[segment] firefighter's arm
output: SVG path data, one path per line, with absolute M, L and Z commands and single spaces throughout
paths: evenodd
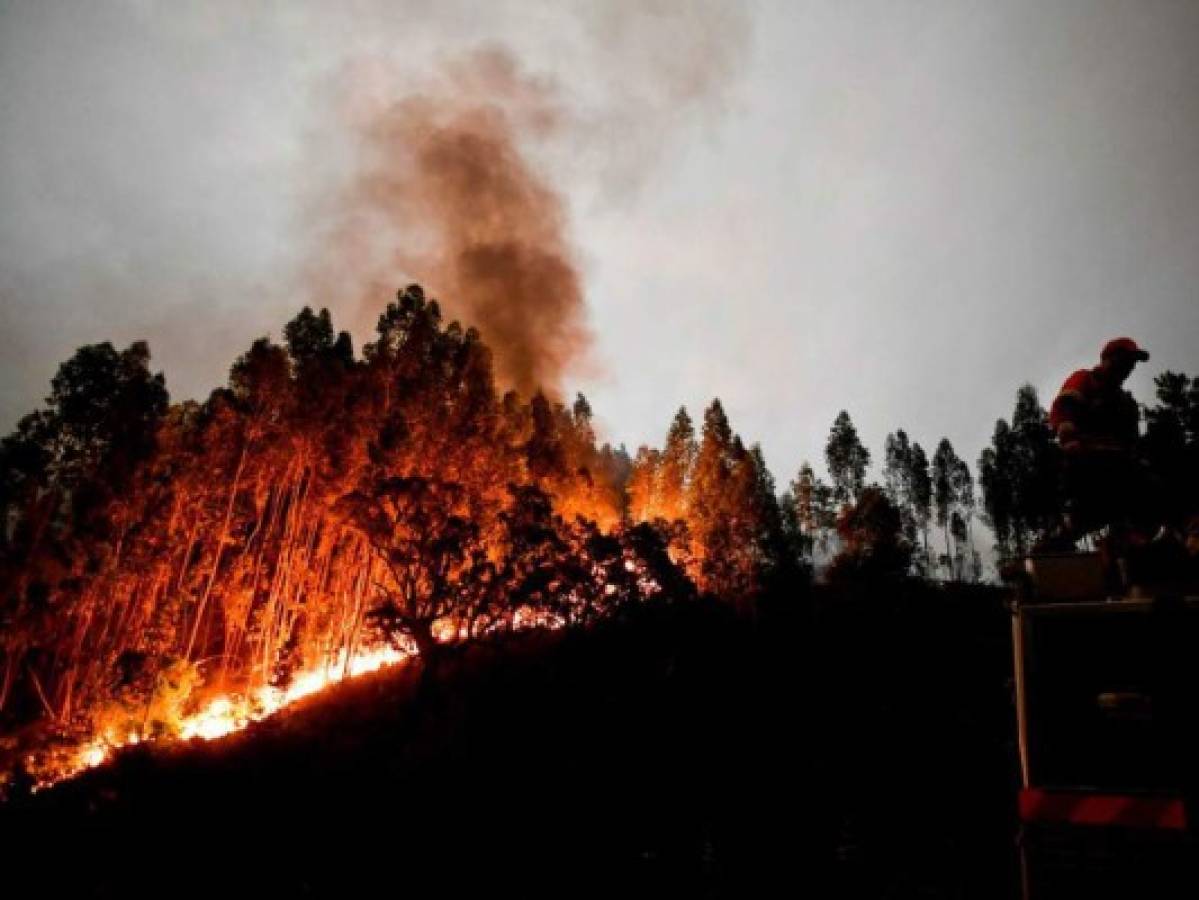
M 1057 432 L 1058 441 L 1063 451 L 1067 453 L 1075 453 L 1083 450 L 1083 439 L 1077 427 L 1073 421 L 1066 419 L 1059 424 Z
M 1054 402 L 1052 418 L 1055 420 L 1056 432 L 1059 444 L 1065 452 L 1072 453 L 1083 449 L 1084 436 L 1078 426 L 1078 420 L 1083 402 L 1081 395 L 1068 381 Z

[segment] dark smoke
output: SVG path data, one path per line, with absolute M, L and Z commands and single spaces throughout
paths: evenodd
M 556 394 L 566 373 L 586 357 L 590 342 L 581 279 L 567 235 L 568 223 L 563 201 L 524 153 L 517 138 L 553 130 L 559 120 L 549 84 L 523 76 L 505 52 L 493 49 L 476 53 L 454 64 L 444 85 L 358 116 L 361 158 L 354 175 L 334 201 L 336 224 L 330 277 L 360 277 L 362 266 L 374 267 L 363 302 L 378 309 L 380 288 L 403 276 L 422 282 L 442 303 L 450 315 L 478 328 L 494 353 L 499 382 L 527 394 L 539 388 Z
M 182 14 L 173 4 L 103 4 L 65 0 L 52 4 L 0 4 L 0 129 L 9 140 L 0 142 L 0 434 L 41 401 L 57 363 L 83 343 L 148 339 L 175 399 L 201 398 L 227 377 L 226 360 L 308 304 L 330 307 L 337 323 L 367 341 L 381 307 L 400 284 L 420 279 L 455 316 L 487 330 L 508 384 L 596 378 L 565 207 L 554 193 L 561 187 L 588 212 L 630 212 L 638 191 L 722 109 L 748 52 L 749 10 L 726 0 L 533 0 L 513 6 L 458 0 L 356 0 L 348 5 L 305 0 L 249 17 L 231 15 L 221 0 Z M 456 159 L 474 168 L 453 177 L 445 167 Z M 420 183 L 425 170 L 437 173 L 438 189 Z M 466 52 L 484 42 L 512 51 Z M 469 272 L 487 273 L 483 285 L 470 282 Z M 465 52 L 456 66 L 438 62 Z

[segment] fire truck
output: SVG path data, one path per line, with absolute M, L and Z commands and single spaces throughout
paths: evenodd
M 1199 597 L 1164 591 L 1111 596 L 1098 553 L 1033 556 L 1023 561 L 1026 576 L 1011 600 L 1016 719 L 1021 783 L 1018 802 L 1021 887 L 1024 900 L 1080 897 L 1199 898 L 1199 810 L 1196 806 L 1199 749 Z

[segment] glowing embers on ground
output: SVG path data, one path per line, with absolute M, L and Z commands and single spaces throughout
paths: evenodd
M 165 742 L 176 740 L 215 740 L 236 732 L 336 683 L 398 664 L 418 655 L 415 645 L 409 641 L 398 647 L 386 643 L 348 655 L 344 650 L 324 665 L 296 673 L 285 687 L 263 686 L 249 693 L 232 693 L 216 696 L 195 711 L 180 718 L 168 736 L 148 737 L 136 732 L 120 733 L 107 732 L 93 738 L 71 753 L 66 764 L 57 766 L 39 781 L 38 788 L 47 787 L 105 763 L 119 749 L 146 741 Z M 569 616 L 529 606 L 521 606 L 514 611 L 507 627 L 514 631 L 537 629 L 555 630 L 569 626 Z M 432 622 L 433 637 L 440 643 L 455 643 L 471 640 L 470 622 L 450 616 Z M 625 571 L 637 575 L 638 586 L 645 596 L 653 596 L 662 590 L 659 584 L 638 569 L 633 560 L 625 560 Z M 604 584 L 604 597 L 612 596 L 616 590 L 615 584 Z M 595 575 L 602 580 L 602 573 L 598 570 Z M 492 629 L 503 629 L 499 622 Z
M 220 696 L 180 723 L 180 738 L 185 740 L 195 737 L 210 740 L 225 736 L 346 678 L 352 678 L 406 660 L 411 654 L 387 646 L 358 654 L 351 658 L 347 664 L 344 652 L 336 663 L 313 670 L 298 673 L 286 688 L 263 687 L 249 697 Z
M 212 699 L 195 712 L 182 718 L 178 723 L 177 738 L 183 740 L 197 739 L 212 740 L 231 734 L 335 683 L 402 662 L 415 654 L 388 645 L 360 652 L 347 659 L 345 651 L 327 665 L 297 673 L 285 688 L 265 686 L 249 694 L 225 694 Z M 98 736 L 83 746 L 74 757 L 73 763 L 44 782 L 42 787 L 64 780 L 107 761 L 116 750 L 140 743 L 143 737 L 135 732 L 123 735 L 110 733 Z

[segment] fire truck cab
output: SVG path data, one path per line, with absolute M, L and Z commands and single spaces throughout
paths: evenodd
M 1097 553 L 1033 556 L 1023 561 L 1027 577 L 1011 602 L 1016 716 L 1021 785 L 1019 796 L 1021 885 L 1025 900 L 1063 897 L 1198 898 L 1196 781 L 1199 774 L 1199 597 L 1167 595 L 1144 597 L 1105 596 L 1103 569 Z

